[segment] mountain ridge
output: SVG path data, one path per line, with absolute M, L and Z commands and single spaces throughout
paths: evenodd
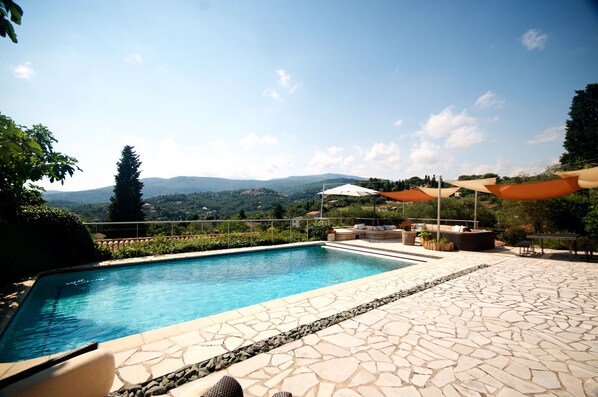
M 144 185 L 142 192 L 144 199 L 165 195 L 176 194 L 186 194 L 206 192 L 217 192 L 233 190 L 265 188 L 273 190 L 282 194 L 291 194 L 308 189 L 313 189 L 317 184 L 328 183 L 348 183 L 367 180 L 366 178 L 341 174 L 325 174 L 301 176 L 292 176 L 267 180 L 248 179 L 248 180 L 211 177 L 179 176 L 171 178 L 157 178 L 153 177 L 139 179 Z M 44 198 L 49 202 L 69 202 L 79 204 L 96 204 L 109 202 L 113 192 L 113 185 L 99 188 L 72 192 L 48 191 L 44 193 Z

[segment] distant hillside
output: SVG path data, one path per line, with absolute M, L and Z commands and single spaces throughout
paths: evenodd
M 165 195 L 229 191 L 247 189 L 269 189 L 283 195 L 288 195 L 306 192 L 313 194 L 314 190 L 321 189 L 322 183 L 348 183 L 365 180 L 365 178 L 338 174 L 321 174 L 323 175 L 295 176 L 264 181 L 258 180 L 237 180 L 221 178 L 199 177 L 189 177 L 181 176 L 168 179 L 160 178 L 145 178 L 140 180 L 144 183 L 143 194 L 144 199 Z M 71 208 L 79 205 L 108 203 L 113 192 L 113 185 L 101 188 L 74 192 L 47 191 L 44 195 L 49 204 L 64 208 Z
M 159 196 L 148 199 L 145 208 L 146 220 L 208 219 L 219 219 L 237 216 L 241 209 L 248 214 L 256 212 L 264 213 L 273 210 L 276 205 L 288 206 L 293 200 L 270 189 L 258 188 L 232 191 L 208 192 Z

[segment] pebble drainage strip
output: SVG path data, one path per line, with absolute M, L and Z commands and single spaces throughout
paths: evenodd
M 479 270 L 490 267 L 490 265 L 484 264 L 460 271 L 408 289 L 399 291 L 389 295 L 338 313 L 334 315 L 295 328 L 251 345 L 238 348 L 234 350 L 182 368 L 174 372 L 156 378 L 146 382 L 128 387 L 111 393 L 115 397 L 143 397 L 163 394 L 186 383 L 202 378 L 212 373 L 226 368 L 234 364 L 292 342 L 359 315 L 387 304 Z

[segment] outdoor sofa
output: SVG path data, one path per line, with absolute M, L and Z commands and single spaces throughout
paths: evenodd
M 450 242 L 452 242 L 457 250 L 472 251 L 481 251 L 495 248 L 495 236 L 494 232 L 485 230 L 471 230 L 463 226 L 440 225 L 440 237 L 445 238 Z M 436 238 L 437 225 L 431 224 L 426 224 L 426 229 L 432 233 L 432 238 Z

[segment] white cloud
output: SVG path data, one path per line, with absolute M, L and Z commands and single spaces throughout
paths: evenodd
M 399 119 L 398 119 L 394 121 L 393 124 L 395 127 L 399 127 L 403 124 L 403 120 Z
M 242 145 L 246 147 L 248 146 L 252 146 L 256 144 L 271 146 L 278 144 L 278 138 L 271 135 L 267 135 L 259 136 L 253 132 L 251 132 L 244 137 L 241 141 Z
M 293 94 L 297 89 L 298 85 L 284 69 L 279 69 L 275 72 L 279 75 L 278 84 L 279 86 L 284 88 L 289 94 Z
M 462 175 L 482 175 L 488 173 L 494 173 L 500 176 L 532 175 L 541 173 L 546 171 L 547 167 L 555 165 L 559 162 L 559 156 L 537 160 L 532 160 L 525 158 L 511 157 L 505 158 L 499 155 L 494 163 L 482 163 L 474 164 L 463 162 L 455 170 L 455 177 Z
M 272 146 L 278 144 L 278 138 L 274 136 L 269 135 L 265 135 L 260 138 L 260 143 L 270 146 Z
M 479 143 L 483 141 L 483 133 L 479 129 L 478 125 L 465 125 L 454 129 L 450 135 L 445 142 L 445 147 L 453 149 L 466 148 L 475 144 Z
M 247 134 L 241 141 L 243 145 L 253 145 L 257 140 L 257 134 L 256 134 L 252 132 L 248 134 Z
M 333 146 L 323 150 L 317 149 L 308 163 L 306 168 L 308 172 L 318 174 L 328 172 L 352 172 L 353 167 L 355 160 L 355 156 L 351 155 L 343 156 L 343 149 L 338 147 Z
M 378 142 L 367 148 L 356 146 L 349 148 L 343 148 L 336 146 L 332 146 L 325 149 L 316 149 L 306 167 L 306 172 L 316 174 L 329 172 L 338 173 L 343 173 L 353 175 L 376 175 L 380 177 L 386 177 L 390 178 L 395 177 L 402 166 L 401 161 L 401 152 L 399 146 L 392 142 L 388 143 Z
M 279 77 L 278 84 L 283 87 L 288 87 L 290 83 L 291 79 L 290 75 L 287 74 L 284 70 L 285 69 L 279 69 L 275 72 L 277 73 Z
M 281 68 L 281 69 L 274 70 L 278 77 L 276 84 L 277 88 L 267 88 L 263 91 L 263 95 L 271 98 L 279 102 L 284 102 L 286 97 L 293 95 L 296 92 L 300 85 L 296 81 L 292 79 L 291 75 Z
M 269 97 L 274 100 L 280 102 L 284 102 L 284 100 L 280 94 L 275 90 L 270 88 L 263 90 L 263 95 Z
M 478 164 L 474 165 L 470 164 L 462 164 L 459 168 L 460 171 L 451 176 L 451 180 L 453 178 L 457 179 L 460 175 L 484 175 L 488 173 L 495 173 L 499 172 L 497 168 L 493 165 L 489 164 Z
M 544 49 L 546 45 L 548 39 L 548 35 L 544 33 L 538 29 L 530 29 L 522 35 L 520 39 L 523 45 L 526 49 L 530 51 L 538 49 Z
M 391 167 L 401 161 L 401 159 L 399 146 L 392 142 L 387 144 L 385 143 L 375 143 L 371 148 L 366 150 L 363 157 L 364 161 L 368 162 L 368 165 L 376 164 L 376 168 L 381 166 L 385 168 Z
M 269 179 L 287 176 L 287 169 L 294 164 L 293 154 L 272 151 L 270 145 L 278 143 L 278 138 L 270 135 L 261 135 L 250 133 L 240 140 L 231 140 L 220 138 L 195 144 L 189 144 L 183 137 L 174 135 L 159 139 L 148 139 L 132 136 L 123 137 L 122 143 L 134 145 L 142 163 L 142 178 L 151 177 L 157 177 L 168 178 L 187 175 L 219 177 L 237 179 Z
M 470 125 L 474 123 L 474 119 L 466 114 L 465 110 L 460 114 L 454 116 L 451 107 L 447 107 L 439 113 L 430 115 L 427 121 L 422 126 L 418 134 L 422 136 L 437 139 L 443 138 L 448 136 L 454 128 L 463 125 Z
M 125 58 L 125 63 L 130 64 L 141 64 L 143 63 L 143 59 L 141 55 L 137 54 L 131 54 L 131 55 Z
M 559 157 L 551 157 L 542 159 L 530 161 L 523 164 L 510 164 L 510 167 L 505 167 L 505 170 L 498 175 L 512 176 L 525 175 L 532 175 L 539 174 L 545 172 L 547 168 L 559 163 Z
M 424 138 L 437 139 L 445 139 L 444 145 L 448 148 L 465 148 L 483 141 L 483 134 L 479 127 L 477 119 L 467 114 L 465 108 L 461 113 L 454 115 L 451 107 L 447 107 L 441 112 L 437 114 L 432 114 L 417 133 Z
M 415 145 L 409 156 L 412 162 L 418 164 L 426 164 L 431 165 L 435 164 L 438 160 L 441 153 L 441 149 L 439 146 L 427 141 L 423 141 Z
M 553 126 L 548 128 L 534 137 L 533 139 L 528 140 L 528 144 L 536 144 L 549 142 L 562 139 L 565 131 L 565 127 L 564 123 L 559 125 Z
M 329 154 L 333 155 L 337 155 L 341 153 L 343 150 L 342 148 L 334 146 L 331 147 L 330 147 L 326 150 Z
M 18 78 L 20 79 L 24 79 L 28 80 L 30 79 L 37 74 L 35 70 L 33 69 L 32 64 L 31 62 L 27 61 L 25 63 L 17 66 L 13 68 L 13 75 Z
M 496 94 L 491 91 L 487 91 L 486 93 L 481 96 L 476 100 L 475 105 L 478 108 L 504 108 L 505 101 L 501 99 L 496 99 Z
M 453 162 L 453 157 L 452 153 L 428 141 L 423 140 L 418 144 L 414 145 L 409 155 L 410 160 L 408 163 L 404 173 L 410 176 L 417 175 L 423 175 L 427 174 L 434 175 L 444 175 L 447 171 L 451 169 Z

